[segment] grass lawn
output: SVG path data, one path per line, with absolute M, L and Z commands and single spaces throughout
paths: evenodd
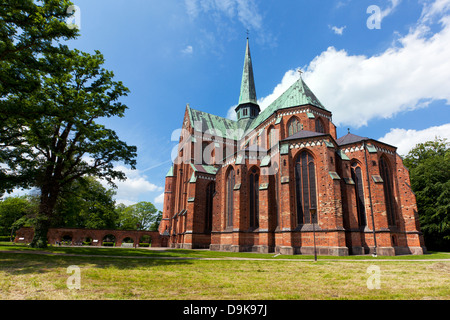
M 210 299 L 214 300 L 319 299 L 450 299 L 450 254 L 438 253 L 422 256 L 378 257 L 319 257 L 319 262 L 314 262 L 311 256 L 279 256 L 274 259 L 273 254 L 266 254 L 211 252 L 203 250 L 175 250 L 155 251 L 144 249 L 130 249 L 67 247 L 51 247 L 44 252 L 60 254 L 28 254 L 33 252 L 44 253 L 24 246 L 13 246 L 2 243 L 0 251 L 23 251 L 23 253 L 0 253 L 0 299 L 49 299 L 68 300 L 122 299 L 193 300 Z M 74 265 L 80 268 L 80 289 L 68 290 L 67 281 L 71 274 L 67 274 L 67 268 Z M 367 272 L 368 267 L 373 265 L 379 267 L 380 289 L 368 290 L 367 281 L 372 274 Z M 178 258 L 216 258 L 211 260 L 182 259 Z M 246 260 L 237 260 L 229 258 L 251 258 Z M 165 259 L 151 259 L 155 257 L 165 257 Z M 431 259 L 446 259 L 437 262 Z

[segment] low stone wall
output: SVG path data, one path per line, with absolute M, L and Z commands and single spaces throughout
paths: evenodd
M 87 239 L 92 239 L 92 246 L 102 246 L 104 241 L 114 239 L 115 246 L 118 247 L 123 245 L 129 247 L 131 244 L 125 244 L 124 240 L 128 238 L 132 240 L 134 246 L 139 243 L 143 236 L 151 236 L 151 247 L 167 247 L 167 237 L 160 235 L 159 232 L 147 231 L 123 230 L 101 230 L 87 229 L 65 228 L 51 228 L 47 235 L 48 243 L 54 245 L 61 243 L 66 239 L 70 239 L 71 244 L 76 245 L 80 245 Z M 34 230 L 31 228 L 21 228 L 16 233 L 15 243 L 29 243 L 32 241 L 34 234 Z

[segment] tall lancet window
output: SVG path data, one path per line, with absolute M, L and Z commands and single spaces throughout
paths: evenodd
M 233 226 L 233 222 L 234 204 L 233 193 L 235 182 L 235 176 L 234 169 L 231 169 L 228 174 L 226 182 L 226 223 L 227 227 L 231 227 Z
M 381 157 L 379 163 L 380 174 L 383 180 L 384 191 L 386 207 L 386 212 L 388 220 L 388 226 L 395 226 L 395 204 L 393 192 L 393 183 L 390 169 L 388 164 L 384 157 Z
M 291 136 L 296 133 L 302 130 L 302 125 L 297 117 L 293 117 L 288 123 L 288 136 Z
M 363 181 L 362 170 L 358 163 L 354 162 L 351 166 L 351 172 L 352 178 L 355 183 L 355 190 L 357 209 L 358 218 L 358 222 L 359 226 L 366 226 L 366 214 L 365 207 L 364 192 Z
M 325 130 L 324 125 L 321 119 L 319 118 L 316 119 L 315 127 L 315 131 L 319 133 L 325 133 Z
M 307 151 L 303 151 L 297 159 L 295 167 L 296 191 L 297 218 L 298 224 L 302 224 L 317 223 L 317 214 L 314 221 L 311 220 L 310 211 L 311 208 L 317 209 L 316 190 L 315 166 L 314 159 Z
M 212 182 L 207 186 L 206 192 L 206 196 L 205 217 L 205 233 L 208 233 L 212 231 L 212 227 L 213 207 L 213 199 L 215 191 L 215 184 L 216 183 Z
M 254 168 L 250 171 L 249 182 L 249 187 L 250 195 L 249 193 L 250 201 L 249 207 L 250 211 L 250 227 L 253 228 L 258 228 L 259 226 L 259 174 L 258 169 Z

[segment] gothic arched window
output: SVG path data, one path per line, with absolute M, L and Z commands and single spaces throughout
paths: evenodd
M 321 119 L 319 118 L 317 118 L 315 124 L 315 131 L 319 133 L 325 133 L 325 130 L 324 125 Z
M 250 198 L 250 227 L 253 228 L 258 228 L 259 226 L 259 176 L 257 168 L 253 168 L 250 172 L 249 180 Z
M 302 130 L 302 125 L 297 117 L 293 117 L 288 123 L 288 136 L 291 136 L 296 133 Z
M 366 214 L 365 209 L 364 192 L 363 183 L 362 170 L 358 163 L 354 162 L 351 166 L 351 174 L 352 178 L 355 183 L 355 191 L 356 201 L 357 207 L 358 221 L 359 226 L 366 226 Z
M 269 150 L 274 146 L 275 146 L 278 141 L 275 140 L 277 140 L 277 136 L 275 132 L 275 128 L 273 126 L 269 128 L 268 133 L 267 149 Z
M 235 174 L 233 169 L 231 169 L 228 174 L 226 182 L 226 217 L 227 221 L 226 223 L 227 227 L 232 227 L 233 225 L 233 216 L 234 208 L 233 193 L 235 182 Z
M 386 212 L 388 220 L 388 225 L 391 226 L 395 225 L 395 205 L 393 191 L 393 183 L 390 169 L 386 160 L 381 156 L 379 163 L 380 174 L 382 178 L 383 182 L 384 191 L 386 207 Z
M 213 205 L 213 199 L 215 191 L 215 184 L 216 183 L 212 182 L 207 186 L 206 192 L 206 196 L 205 217 L 205 233 L 208 233 L 212 231 L 212 225 Z
M 298 224 L 307 224 L 311 223 L 310 209 L 312 208 L 317 209 L 316 192 L 315 164 L 312 155 L 305 151 L 304 150 L 297 159 L 295 167 L 296 189 L 296 194 L 297 216 Z M 317 223 L 317 215 L 313 223 Z

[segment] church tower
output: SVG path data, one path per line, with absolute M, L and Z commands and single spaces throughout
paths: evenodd
M 256 92 L 254 79 L 252 63 L 249 44 L 249 40 L 247 37 L 247 43 L 244 64 L 239 103 L 235 110 L 237 114 L 238 121 L 245 120 L 251 120 L 256 118 L 259 114 L 261 110 L 257 102 Z

